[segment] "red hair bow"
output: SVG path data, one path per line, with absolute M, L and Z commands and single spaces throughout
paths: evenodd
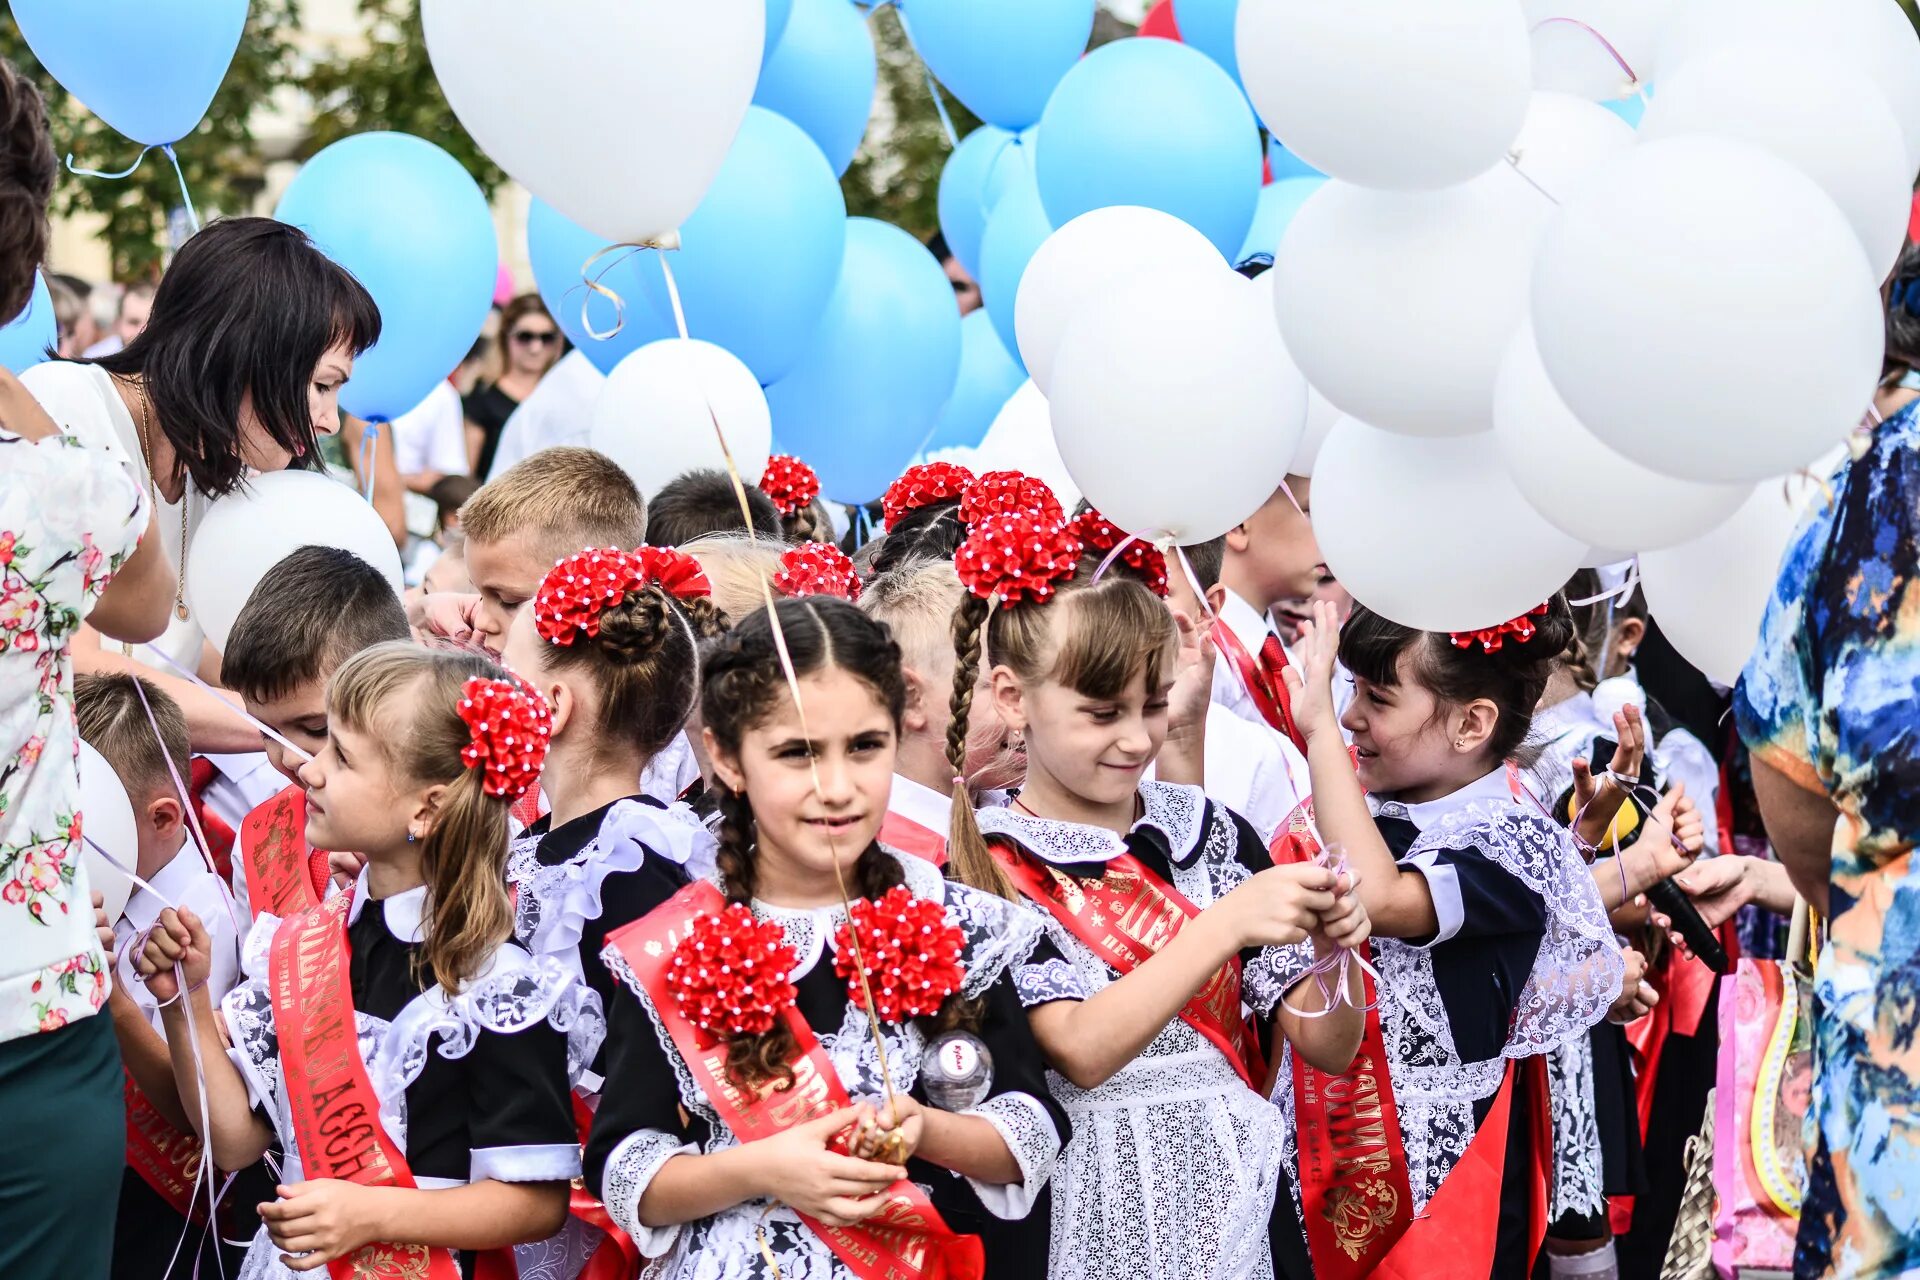
M 784 596 L 829 595 L 851 602 L 859 599 L 861 582 L 853 561 L 835 545 L 821 543 L 808 543 L 789 550 L 781 557 L 781 569 L 773 579 L 773 588 Z
M 1467 649 L 1478 643 L 1487 654 L 1500 652 L 1510 635 L 1517 644 L 1526 644 L 1538 630 L 1533 619 L 1548 615 L 1550 604 L 1544 603 L 1518 617 L 1493 627 L 1461 632 L 1450 632 L 1452 644 L 1458 648 Z
M 1055 593 L 1056 585 L 1076 572 L 1083 544 L 1065 521 L 1047 520 L 1032 511 L 991 514 L 971 526 L 968 537 L 955 554 L 954 564 L 961 581 L 975 596 L 1011 605 L 1026 601 L 1045 603 Z
M 1163 598 L 1169 595 L 1168 565 L 1165 555 L 1149 542 L 1136 538 L 1126 544 L 1117 559 L 1141 577 L 1150 590 Z M 1090 509 L 1073 520 L 1071 527 L 1087 551 L 1105 555 L 1126 541 L 1129 535 L 1094 509 Z
M 483 789 L 487 795 L 516 801 L 537 783 L 551 742 L 551 714 L 543 698 L 514 680 L 473 677 L 466 681 L 456 714 L 469 726 L 471 741 L 460 753 L 466 767 L 483 770 Z
M 973 473 L 966 467 L 951 463 L 937 462 L 912 466 L 890 485 L 883 498 L 883 520 L 885 529 L 891 531 L 899 520 L 910 511 L 939 502 L 959 499 L 975 480 Z
M 1063 523 L 1065 516 L 1061 504 L 1048 485 L 1042 481 L 1018 471 L 1007 470 L 987 473 L 968 486 L 961 499 L 960 519 L 970 526 L 989 515 L 1022 512 L 1029 512 L 1044 520 Z
M 948 922 L 943 903 L 914 897 L 905 885 L 892 887 L 880 900 L 858 899 L 850 905 L 848 921 L 839 927 L 834 938 L 836 972 L 846 983 L 851 1000 L 861 1002 L 861 970 L 848 934 L 857 928 L 858 952 L 879 1018 L 894 1025 L 937 1013 L 947 996 L 960 989 L 966 973 L 960 962 L 965 940 L 962 930 Z
M 787 455 L 774 455 L 769 459 L 758 486 L 771 500 L 782 516 L 791 517 L 808 507 L 819 495 L 821 488 L 817 473 L 808 465 L 797 458 Z
M 571 645 L 578 636 L 597 637 L 602 613 L 623 603 L 629 595 L 655 583 L 679 599 L 711 595 L 711 586 L 696 560 L 677 551 L 643 546 L 632 552 L 609 549 L 592 549 L 564 558 L 547 574 L 533 600 L 536 631 L 553 644 Z

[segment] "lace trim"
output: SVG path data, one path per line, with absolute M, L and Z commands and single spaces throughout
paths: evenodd
M 1014 985 L 1024 1007 L 1028 1008 L 1059 1000 L 1085 1001 L 1088 997 L 1072 963 L 1063 958 L 1054 957 L 1041 964 L 1022 964 L 1014 969 Z
M 976 1107 L 959 1114 L 981 1117 L 997 1129 L 1023 1175 L 1020 1184 L 996 1184 L 968 1178 L 983 1206 L 1002 1220 L 1016 1220 L 1026 1217 L 1050 1176 L 1063 1144 L 1051 1117 L 1039 1102 L 1025 1093 L 1012 1092 L 989 1098 Z
M 1037 818 L 1003 806 L 980 809 L 976 816 L 983 834 L 1007 836 L 1035 855 L 1055 864 L 1076 865 L 1107 861 L 1127 851 L 1125 839 L 1108 829 L 1076 823 Z M 1204 794 L 1199 788 L 1159 782 L 1143 782 L 1139 789 L 1144 814 L 1132 827 L 1152 826 L 1163 832 L 1169 843 L 1172 862 L 1178 867 L 1194 863 L 1196 850 L 1217 824 L 1201 821 L 1210 812 Z
M 666 1161 L 682 1154 L 697 1155 L 700 1149 L 672 1135 L 656 1130 L 641 1128 L 622 1140 L 608 1157 L 600 1195 L 613 1222 L 632 1237 L 644 1257 L 660 1257 L 671 1249 L 681 1231 L 680 1223 L 651 1228 L 640 1220 L 639 1205 L 643 1194 Z
M 1313 944 L 1305 942 L 1288 946 L 1262 948 L 1256 956 L 1242 968 L 1242 1000 L 1251 1008 L 1263 1016 L 1270 1016 L 1288 990 L 1301 980 L 1314 961 Z
M 653 855 L 683 866 L 712 863 L 714 840 L 686 805 L 676 804 L 666 811 L 631 799 L 613 804 L 594 839 L 565 863 L 549 866 L 538 862 L 539 837 L 523 837 L 515 842 L 508 864 L 508 879 L 519 888 L 516 905 L 516 935 L 536 956 L 576 952 L 587 922 L 601 918 L 603 884 L 610 875 L 637 870 Z
M 1552 1195 L 1550 1201 L 1550 1221 L 1571 1213 L 1590 1215 L 1603 1211 L 1607 1204 L 1603 1182 L 1603 1159 L 1595 1106 L 1592 1043 L 1590 1035 L 1569 1043 L 1547 1056 L 1547 1073 L 1554 1128 Z

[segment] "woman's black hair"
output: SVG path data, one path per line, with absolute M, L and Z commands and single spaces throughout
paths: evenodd
M 1565 595 L 1554 596 L 1545 615 L 1532 619 L 1536 631 L 1524 642 L 1510 634 L 1496 651 L 1488 652 L 1477 640 L 1460 647 L 1448 634 L 1419 631 L 1391 621 L 1357 604 L 1341 635 L 1339 658 L 1355 678 L 1391 688 L 1400 685 L 1399 659 L 1411 650 L 1419 683 L 1443 701 L 1461 704 L 1484 698 L 1496 705 L 1497 719 L 1487 747 L 1498 759 L 1514 759 L 1526 742 L 1537 707 L 1557 663 L 1574 639 L 1575 625 Z
M 339 344 L 358 356 L 380 339 L 381 317 L 372 296 L 348 271 L 331 260 L 300 230 L 267 217 L 218 219 L 185 243 L 157 287 L 148 326 L 121 351 L 94 362 L 111 375 L 140 378 L 158 424 L 197 490 L 213 498 L 237 490 L 247 472 L 239 444 L 242 407 L 250 393 L 254 415 L 275 442 L 295 455 L 294 467 L 319 465 L 309 394 L 317 365 L 328 350 Z
M 36 86 L 4 59 L 0 59 L 0 316 L 13 318 L 26 308 L 32 296 L 35 273 L 45 258 L 50 236 L 47 208 L 54 186 L 57 163 L 49 132 L 47 112 Z
M 1910 370 L 1920 370 L 1920 245 L 1909 243 L 1902 253 L 1889 281 L 1885 325 L 1885 350 L 1883 360 L 1883 385 Z

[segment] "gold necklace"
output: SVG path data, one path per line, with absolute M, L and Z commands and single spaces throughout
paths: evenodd
M 183 493 L 180 502 L 180 526 L 179 553 L 176 576 L 176 600 L 174 610 L 177 618 L 182 621 L 190 619 L 190 612 L 184 600 L 185 574 L 188 551 L 188 510 L 190 493 L 183 483 Z M 151 443 L 151 418 L 150 403 L 142 380 L 134 384 L 141 401 L 141 440 L 147 471 L 147 486 L 151 509 L 158 514 L 159 502 L 154 476 L 154 455 Z

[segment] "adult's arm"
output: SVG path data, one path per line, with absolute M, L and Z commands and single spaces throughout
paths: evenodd
M 195 753 L 235 754 L 260 750 L 261 740 L 259 732 L 207 690 L 171 672 L 145 664 L 117 647 L 104 645 L 101 633 L 88 624 L 74 635 L 71 648 L 76 673 L 132 674 L 151 683 L 175 699 L 186 717 L 191 747 Z M 168 610 L 172 604 L 172 587 L 168 589 L 165 605 Z M 159 540 L 149 539 L 156 547 Z
M 1768 837 L 1796 890 L 1819 912 L 1827 911 L 1832 848 L 1839 811 L 1825 791 L 1808 788 L 1755 754 L 1751 761 L 1755 791 Z
M 375 434 L 370 465 L 373 484 L 372 505 L 399 547 L 405 547 L 408 540 L 404 503 L 405 486 L 399 473 L 390 426 L 383 425 Z M 368 425 L 359 419 L 343 415 L 341 427 L 341 438 L 355 476 L 363 491 L 367 487 L 369 466 L 364 443 Z

